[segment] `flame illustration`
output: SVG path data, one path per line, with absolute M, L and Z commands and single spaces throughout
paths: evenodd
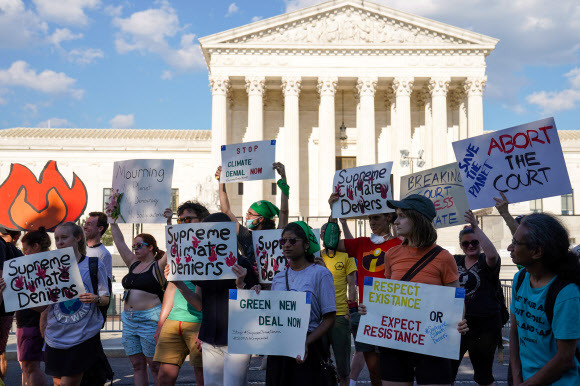
M 381 198 L 386 200 L 388 191 L 388 186 L 384 184 L 381 184 L 380 186 L 380 190 Z
M 193 237 L 192 240 L 192 244 L 193 248 L 198 248 L 199 244 L 200 244 L 200 240 L 195 237 Z
M 276 259 L 274 259 L 273 264 L 273 270 L 277 272 L 278 270 L 279 272 L 279 265 Z
M 351 186 L 349 184 L 347 187 L 347 196 L 350 200 L 354 200 L 353 190 Z
M 341 186 L 342 185 L 338 184 L 336 185 L 334 190 L 337 195 L 340 196 L 341 196 Z
M 208 259 L 210 262 L 214 262 L 217 261 L 217 255 L 215 251 L 215 245 L 211 247 L 210 257 L 209 255 Z
M 36 230 L 43 226 L 48 230 L 52 230 L 61 223 L 69 221 L 76 221 L 83 213 L 87 204 L 87 191 L 84 184 L 77 175 L 73 173 L 73 182 L 71 187 L 58 169 L 55 161 L 48 161 L 38 179 L 28 168 L 20 164 L 12 164 L 9 175 L 0 187 L 0 225 L 23 230 Z
M 363 189 L 364 183 L 362 179 L 357 181 L 357 189 L 360 191 L 364 190 Z
M 236 264 L 237 260 L 236 256 L 231 252 L 230 252 L 229 256 L 225 258 L 226 265 L 229 267 L 231 267 Z

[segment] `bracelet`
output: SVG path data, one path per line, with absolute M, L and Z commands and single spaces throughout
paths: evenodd
M 101 298 L 99 294 L 97 298 L 96 305 L 98 306 L 101 300 Z

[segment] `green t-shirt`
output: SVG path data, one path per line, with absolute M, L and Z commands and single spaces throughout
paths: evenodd
M 201 323 L 202 319 L 202 312 L 197 310 L 189 304 L 178 289 L 176 289 L 174 297 L 174 302 L 173 307 L 168 317 L 169 320 L 186 322 L 197 323 Z M 195 291 L 196 286 L 189 281 L 186 281 L 185 283 L 187 287 L 193 291 Z

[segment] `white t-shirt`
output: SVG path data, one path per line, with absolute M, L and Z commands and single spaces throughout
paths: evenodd
M 50 347 L 60 349 L 66 349 L 79 344 L 95 336 L 101 329 L 103 322 L 103 317 L 100 311 L 94 303 L 83 303 L 78 299 L 72 299 L 67 301 L 50 305 L 48 309 L 47 325 L 45 333 L 45 341 Z M 109 296 L 107 281 L 106 270 L 104 265 L 99 259 L 98 266 L 98 294 L 101 296 Z M 93 293 L 88 263 L 89 258 L 84 258 L 79 265 L 79 269 L 86 293 Z
M 112 257 L 110 253 L 105 246 L 101 242 L 98 246 L 92 247 L 87 246 L 87 257 L 98 257 L 100 261 L 102 261 L 106 268 L 107 276 L 108 274 L 109 279 L 113 280 L 112 269 Z

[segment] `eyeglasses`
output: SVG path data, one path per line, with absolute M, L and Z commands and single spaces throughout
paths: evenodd
M 286 243 L 287 242 L 291 245 L 295 245 L 299 239 L 295 238 L 280 238 L 280 240 L 279 241 L 281 246 L 284 246 Z
M 147 246 L 150 245 L 144 242 L 143 243 L 139 243 L 132 245 L 132 249 L 134 250 L 138 250 L 141 249 L 143 246 Z
M 178 218 L 177 221 L 178 224 L 187 223 L 191 223 L 193 219 L 197 219 L 200 217 L 192 216 L 188 216 L 186 217 Z
M 477 240 L 466 241 L 468 240 L 461 242 L 461 246 L 464 248 L 468 248 L 469 246 L 470 245 L 474 247 L 478 247 L 479 245 L 479 241 Z
M 526 246 L 529 244 L 525 242 L 520 242 L 516 240 L 514 239 L 516 238 L 512 238 L 511 244 L 519 246 Z

